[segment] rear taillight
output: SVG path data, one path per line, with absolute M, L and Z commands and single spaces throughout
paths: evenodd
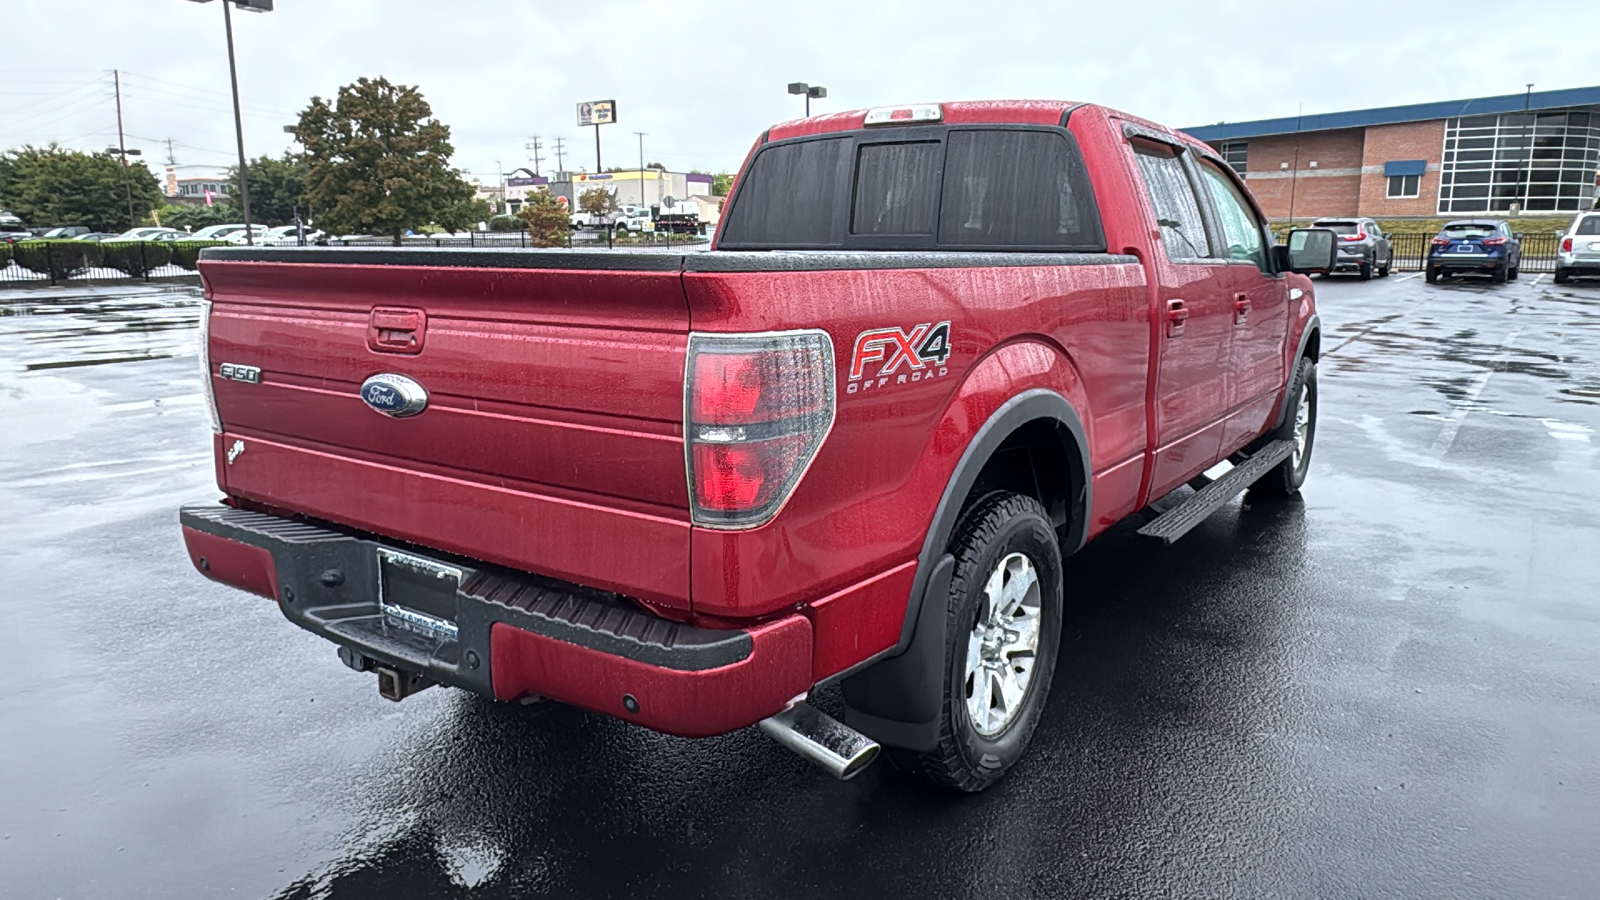
M 212 308 L 212 300 L 202 300 L 198 332 L 198 347 L 204 395 L 209 412 L 213 433 L 222 433 L 222 426 L 216 402 L 212 378 L 212 371 L 209 359 L 209 331 Z
M 1431 243 L 1433 247 L 1443 247 L 1451 245 L 1451 239 L 1440 237 L 1436 237 L 1432 239 Z
M 1481 243 L 1486 246 L 1498 246 L 1506 244 L 1507 240 L 1505 237 L 1490 237 L 1482 240 Z
M 1359 231 L 1353 235 L 1347 235 L 1341 236 L 1342 240 L 1354 242 L 1364 241 L 1367 237 L 1367 234 L 1363 231 Z
M 815 330 L 741 335 L 691 334 L 688 351 L 685 412 L 686 455 L 692 519 L 695 525 L 722 528 L 746 528 L 766 523 L 781 509 L 825 439 L 834 419 L 835 375 L 832 342 L 825 332 Z
M 1572 252 L 1574 244 L 1573 238 L 1569 237 L 1566 237 L 1561 244 L 1561 252 Z

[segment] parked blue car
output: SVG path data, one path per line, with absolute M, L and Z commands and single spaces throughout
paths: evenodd
M 1497 284 L 1518 277 L 1520 265 L 1521 245 L 1504 220 L 1472 219 L 1447 223 L 1432 240 L 1425 271 L 1426 282 L 1433 283 L 1440 278 L 1463 274 L 1489 274 Z

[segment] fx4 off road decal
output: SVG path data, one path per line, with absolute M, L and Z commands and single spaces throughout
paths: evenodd
M 855 342 L 846 393 L 850 394 L 949 375 L 945 364 L 950 354 L 950 321 L 935 324 L 925 323 L 914 326 L 909 332 L 901 328 L 882 328 L 861 332 Z

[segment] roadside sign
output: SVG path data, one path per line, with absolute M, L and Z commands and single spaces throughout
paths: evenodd
M 567 209 L 569 206 L 569 201 L 566 196 L 562 195 L 563 196 L 558 196 L 557 200 L 559 204 L 563 209 Z
M 578 126 L 586 126 L 608 124 L 612 124 L 616 122 L 615 100 L 602 100 L 578 103 Z

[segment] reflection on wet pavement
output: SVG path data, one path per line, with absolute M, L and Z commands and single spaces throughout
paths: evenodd
M 126 288 L 61 290 L 47 293 L 42 290 L 0 290 L 0 327 L 3 331 L 7 364 L 20 363 L 27 370 L 53 369 L 140 361 L 195 354 L 194 337 L 202 297 L 198 285 L 158 285 L 139 290 Z

